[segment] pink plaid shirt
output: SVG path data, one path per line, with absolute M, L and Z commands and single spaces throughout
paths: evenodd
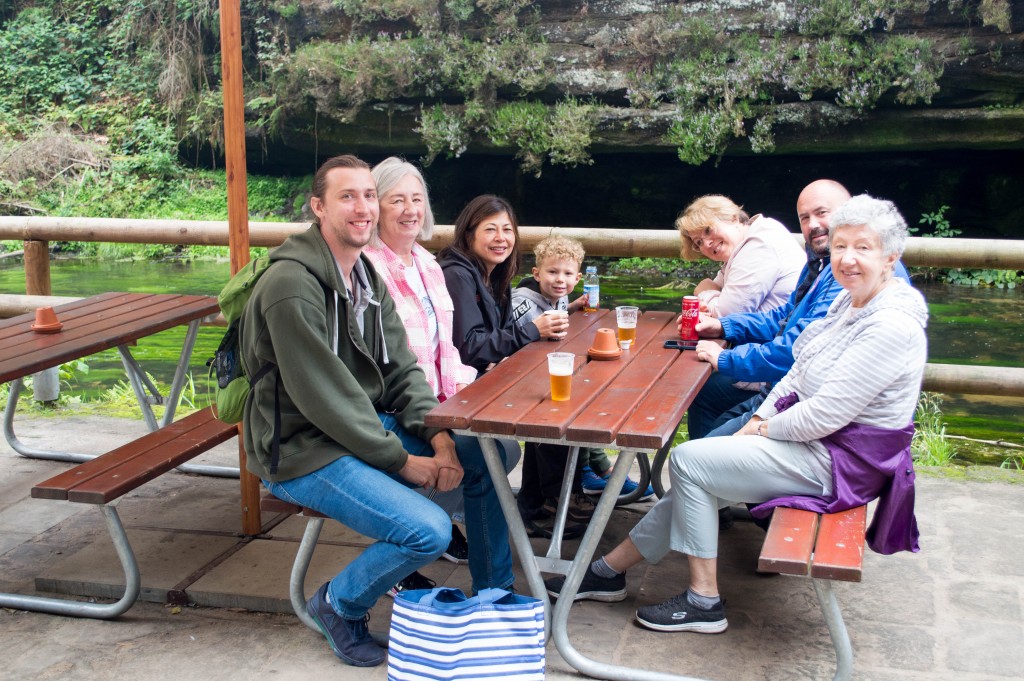
M 467 384 L 476 379 L 476 370 L 462 363 L 459 353 L 452 341 L 453 315 L 454 305 L 447 290 L 443 274 L 433 255 L 418 243 L 413 244 L 412 256 L 434 308 L 438 326 L 440 367 L 438 372 L 430 336 L 428 317 L 405 276 L 406 264 L 388 247 L 382 243 L 380 247 L 367 246 L 363 251 L 373 263 L 378 273 L 384 281 L 406 329 L 409 345 L 435 393 L 442 402 L 456 393 L 456 384 Z M 439 372 L 441 386 L 436 385 Z

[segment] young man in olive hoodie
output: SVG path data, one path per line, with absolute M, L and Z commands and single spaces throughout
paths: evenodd
M 446 492 L 463 483 L 473 588 L 509 587 L 513 580 L 506 524 L 480 452 L 457 450 L 448 431 L 424 427 L 424 414 L 438 404 L 407 343 L 404 326 L 382 281 L 362 253 L 378 217 L 377 189 L 367 164 L 352 156 L 339 156 L 326 161 L 314 177 L 311 207 L 317 219 L 309 231 L 290 237 L 271 256 L 272 265 L 257 283 L 242 320 L 242 355 L 250 376 L 270 362 L 275 367 L 254 385 L 247 404 L 244 431 L 249 470 L 260 477 L 273 495 L 316 510 L 377 541 L 311 597 L 306 607 L 340 659 L 356 666 L 375 666 L 385 660 L 385 651 L 372 640 L 367 629 L 368 610 L 393 584 L 442 555 L 450 539 L 450 519 L 441 508 L 410 488 L 421 487 Z

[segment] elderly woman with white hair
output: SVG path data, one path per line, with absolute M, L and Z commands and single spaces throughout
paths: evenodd
M 830 218 L 831 269 L 843 288 L 825 318 L 808 325 L 794 345 L 795 364 L 737 435 L 688 441 L 673 450 L 670 468 L 671 490 L 633 529 L 628 538 L 589 567 L 576 598 L 612 601 L 625 599 L 625 569 L 644 560 L 655 564 L 672 549 L 688 556 L 690 588 L 664 602 L 639 608 L 635 617 L 642 626 L 661 631 L 723 632 L 728 625 L 717 582 L 718 508 L 736 502 L 757 503 L 752 513 L 762 517 L 779 505 L 823 512 L 837 512 L 880 499 L 866 537 L 872 549 L 881 553 L 918 549 L 916 521 L 913 514 L 913 468 L 909 450 L 913 432 L 913 418 L 925 362 L 927 308 L 921 294 L 891 273 L 904 248 L 907 231 L 905 222 L 892 203 L 861 194 L 841 206 Z M 548 590 L 557 597 L 565 578 L 548 579 Z
M 379 221 L 371 242 L 363 251 L 371 261 L 384 282 L 406 329 L 409 345 L 439 401 L 447 400 L 458 390 L 475 379 L 477 371 L 463 363 L 452 339 L 454 305 L 446 287 L 444 276 L 433 255 L 417 242 L 432 237 L 434 221 L 426 186 L 421 173 L 415 166 L 397 157 L 389 157 L 371 169 L 377 187 L 379 206 Z M 474 560 L 473 544 L 481 548 L 488 544 L 480 537 L 465 537 L 457 525 L 452 525 L 452 540 L 442 557 L 456 563 L 469 563 L 476 583 L 485 584 L 483 560 Z M 465 500 L 460 487 L 447 493 L 424 492 L 452 516 L 461 520 L 465 514 Z M 389 592 L 393 597 L 400 590 L 432 587 L 434 583 L 418 572 L 413 572 Z M 512 471 L 521 455 L 518 442 L 501 440 L 505 471 Z M 483 457 L 476 438 L 455 435 L 454 439 L 460 452 L 468 448 L 477 456 Z

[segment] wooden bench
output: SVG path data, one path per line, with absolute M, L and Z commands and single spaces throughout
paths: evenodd
M 114 604 L 81 603 L 58 599 L 34 599 L 32 609 L 57 614 L 103 618 L 113 618 L 128 610 L 138 597 L 141 582 L 138 567 L 127 537 L 115 508 L 109 504 L 132 490 L 237 435 L 237 426 L 217 420 L 211 409 L 207 408 L 145 435 L 125 445 L 78 465 L 36 485 L 31 491 L 32 498 L 61 500 L 99 505 L 125 573 L 126 583 L 125 594 Z
M 776 508 L 759 557 L 758 572 L 786 574 L 811 578 L 836 654 L 837 663 L 834 681 L 849 680 L 853 667 L 852 646 L 842 616 L 840 607 L 831 587 L 831 580 L 859 582 L 862 576 L 866 520 L 866 505 L 830 515 L 788 508 Z

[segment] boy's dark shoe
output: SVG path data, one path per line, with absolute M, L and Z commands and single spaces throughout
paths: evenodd
M 436 582 L 426 577 L 417 571 L 414 571 L 391 588 L 387 593 L 390 597 L 395 598 L 397 594 L 403 591 L 422 590 L 427 590 L 432 589 L 436 586 Z
M 468 564 L 469 549 L 467 540 L 457 525 L 452 524 L 452 534 L 450 542 L 442 557 L 451 562 L 458 564 Z
M 328 584 L 324 583 L 307 602 L 306 607 L 307 612 L 327 639 L 335 655 L 351 666 L 366 667 L 381 665 L 386 660 L 386 651 L 375 642 L 370 635 L 367 627 L 368 615 L 356 620 L 350 620 L 340 617 L 327 602 L 326 595 Z
M 576 492 L 571 495 L 567 513 L 567 521 L 571 521 L 579 523 L 588 523 L 592 517 L 596 507 L 593 501 L 584 494 Z M 558 499 L 549 498 L 545 502 L 543 508 L 544 511 L 554 516 L 557 510 L 558 504 Z
M 553 518 L 548 517 L 544 518 L 539 517 L 532 520 L 524 520 L 524 524 L 527 531 L 528 536 L 532 538 L 543 538 L 548 539 L 552 538 L 554 525 Z M 563 532 L 563 539 L 569 540 L 581 538 L 586 530 L 586 526 L 582 524 L 567 523 Z

